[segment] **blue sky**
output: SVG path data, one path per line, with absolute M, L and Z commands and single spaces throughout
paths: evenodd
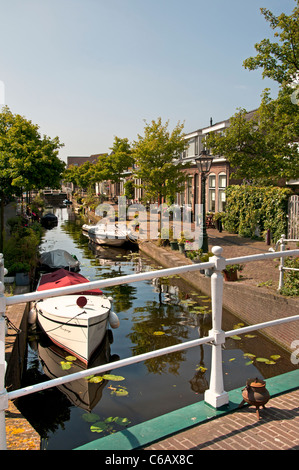
M 144 122 L 162 117 L 163 121 L 169 120 L 171 129 L 179 121 L 184 123 L 186 133 L 209 125 L 210 117 L 216 122 L 231 117 L 239 107 L 250 110 L 258 107 L 263 89 L 271 87 L 274 98 L 278 92 L 274 82 L 262 79 L 261 71 L 250 72 L 242 66 L 243 60 L 255 54 L 254 44 L 272 35 L 272 31 L 260 12 L 262 6 L 277 14 L 290 14 L 295 6 L 295 0 L 143 0 L 0 0 L 1 23 L 0 32 L 0 84 L 5 85 L 5 103 L 13 113 L 21 114 L 40 126 L 40 132 L 51 137 L 58 136 L 65 146 L 59 153 L 64 161 L 68 155 L 87 155 L 109 151 L 115 136 L 126 137 L 132 142 L 143 132 Z M 2 87 L 0 97 L 4 95 Z

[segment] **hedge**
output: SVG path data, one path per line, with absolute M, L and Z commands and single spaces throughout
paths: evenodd
M 257 227 L 260 235 L 264 235 L 267 230 L 270 229 L 272 240 L 277 241 L 282 235 L 287 233 L 287 216 L 288 198 L 292 193 L 291 189 L 275 187 L 262 187 L 247 185 L 231 185 L 226 190 L 226 211 L 224 223 L 225 229 L 232 233 L 236 233 L 243 237 L 247 237 L 254 238 L 257 233 Z

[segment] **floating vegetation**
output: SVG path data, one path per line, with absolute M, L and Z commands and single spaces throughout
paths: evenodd
M 276 364 L 276 361 L 282 356 L 278 355 L 272 355 L 271 354 L 270 359 L 261 357 L 257 357 L 253 354 L 249 353 L 245 353 L 242 355 L 246 358 L 250 358 L 252 360 L 248 362 L 246 362 L 246 366 L 247 365 L 253 364 L 254 360 L 257 362 L 264 363 L 268 365 L 272 365 Z
M 126 396 L 128 395 L 128 391 L 127 391 L 126 387 L 118 385 L 115 387 L 111 386 L 107 387 L 111 390 L 111 395 L 120 396 Z
M 121 381 L 126 379 L 122 376 L 118 376 L 111 374 L 105 374 L 103 375 L 91 375 L 87 377 L 86 378 L 87 381 L 91 383 L 99 383 L 103 381 L 104 380 L 117 381 Z
M 100 416 L 94 413 L 86 413 L 82 415 L 83 420 L 89 423 L 93 423 L 90 427 L 91 432 L 99 433 L 104 432 L 112 433 L 116 432 L 118 426 L 124 427 L 128 426 L 131 422 L 128 418 L 114 417 L 109 417 L 102 421 L 100 418 Z
M 244 323 L 240 323 L 233 325 L 233 329 L 238 329 L 244 326 Z
M 162 331 L 155 331 L 153 334 L 156 336 L 164 335 L 166 333 Z
M 207 371 L 207 368 L 200 365 L 200 367 L 199 365 L 196 369 L 196 371 L 204 372 Z
M 242 338 L 241 337 L 237 335 L 234 335 L 230 337 L 233 339 L 236 340 L 241 340 Z
M 72 367 L 73 363 L 73 362 L 77 360 L 77 358 L 73 356 L 67 356 L 65 361 L 62 361 L 60 362 L 62 370 L 68 370 Z

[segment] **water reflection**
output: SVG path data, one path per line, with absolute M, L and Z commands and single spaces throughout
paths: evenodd
M 62 349 L 53 344 L 48 342 L 46 346 L 39 343 L 38 348 L 38 353 L 44 374 L 50 379 L 62 377 L 87 369 L 82 362 L 77 360 L 73 361 L 69 357 Z M 84 378 L 78 380 L 63 384 L 57 387 L 68 399 L 70 403 L 87 411 L 91 411 L 101 399 L 103 391 L 108 382 L 106 379 L 97 384 Z M 108 330 L 100 346 L 94 354 L 88 366 L 90 368 L 110 363 L 119 359 L 118 355 L 111 355 L 110 345 L 112 341 L 112 332 Z M 65 370 L 62 364 L 67 364 L 70 368 Z

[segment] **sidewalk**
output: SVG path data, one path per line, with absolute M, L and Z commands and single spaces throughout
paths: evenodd
M 261 419 L 257 421 L 254 407 L 244 407 L 239 410 L 202 424 L 160 441 L 145 448 L 145 450 L 154 451 L 170 451 L 225 450 L 299 450 L 299 389 L 289 393 L 281 395 L 270 400 L 265 409 L 260 411 Z

